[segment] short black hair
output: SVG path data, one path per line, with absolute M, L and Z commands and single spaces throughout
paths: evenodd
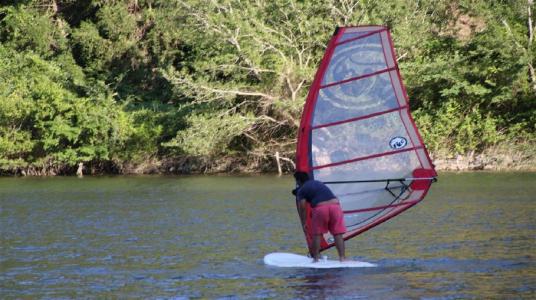
M 294 173 L 294 177 L 298 183 L 298 184 L 302 184 L 309 180 L 309 176 L 308 173 L 299 171 L 298 171 Z

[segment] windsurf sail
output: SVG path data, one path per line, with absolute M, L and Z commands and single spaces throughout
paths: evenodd
M 347 231 L 343 236 L 346 241 L 396 216 L 419 202 L 424 198 L 437 175 L 424 144 L 410 113 L 407 94 L 401 78 L 390 33 L 387 27 L 380 26 L 339 27 L 332 36 L 308 94 L 302 116 L 298 136 L 296 159 L 296 170 L 309 173 L 310 177 L 327 184 L 340 201 L 343 210 Z M 333 236 L 325 234 L 321 242 L 321 251 L 334 246 Z M 312 240 L 311 232 L 305 232 L 310 250 Z M 311 209 L 307 208 L 307 223 L 311 220 Z

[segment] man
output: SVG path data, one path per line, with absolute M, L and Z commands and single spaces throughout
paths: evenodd
M 338 200 L 329 188 L 321 182 L 316 180 L 310 180 L 308 174 L 304 172 L 295 172 L 294 175 L 298 185 L 298 189 L 292 192 L 297 193 L 298 209 L 304 231 L 307 232 L 306 217 L 306 202 L 309 202 L 312 208 L 312 225 L 313 243 L 311 251 L 315 262 L 318 262 L 319 256 L 321 236 L 329 231 L 334 237 L 337 250 L 341 262 L 346 260 L 345 255 L 345 247 L 342 235 L 347 231 L 344 222 L 343 213 Z

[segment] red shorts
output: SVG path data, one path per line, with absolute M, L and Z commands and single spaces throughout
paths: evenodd
M 333 235 L 342 234 L 346 232 L 346 226 L 345 228 L 343 213 L 339 204 L 337 202 L 332 204 L 327 204 L 315 206 L 312 210 L 312 233 L 316 235 L 321 234 L 327 233 L 328 231 Z

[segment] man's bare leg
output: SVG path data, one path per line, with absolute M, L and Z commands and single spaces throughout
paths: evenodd
M 334 236 L 335 241 L 335 245 L 339 256 L 339 260 L 342 262 L 346 260 L 345 253 L 345 246 L 342 233 Z
M 313 235 L 312 256 L 313 255 L 314 262 L 318 262 L 319 258 L 320 246 L 321 239 L 321 235 Z

